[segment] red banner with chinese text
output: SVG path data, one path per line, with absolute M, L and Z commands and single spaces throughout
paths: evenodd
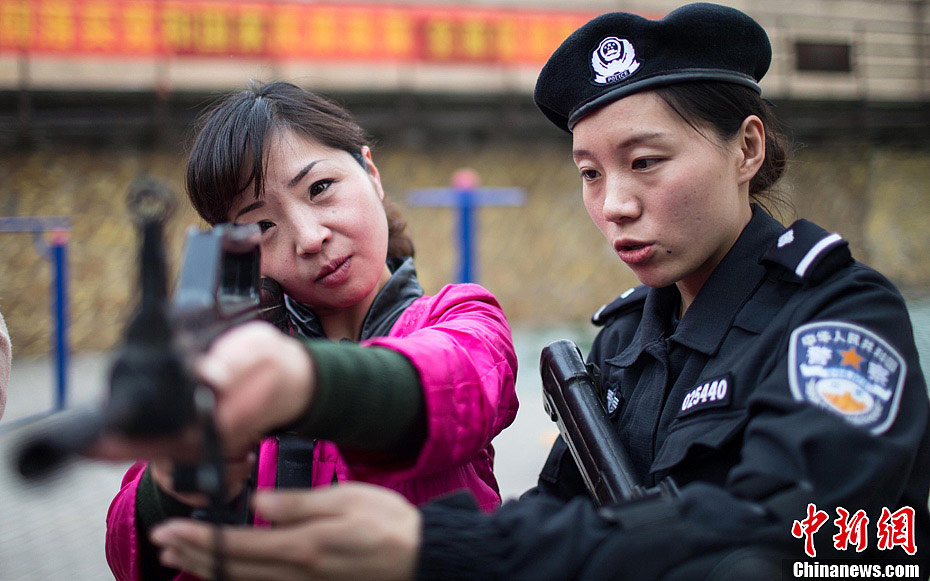
M 310 3 L 292 1 L 180 0 L 0 0 L 0 54 L 42 54 L 158 57 L 163 56 L 230 56 L 280 60 L 339 60 L 498 64 L 542 64 L 558 44 L 579 26 L 597 14 L 589 12 L 551 11 L 455 6 L 408 6 L 400 4 Z

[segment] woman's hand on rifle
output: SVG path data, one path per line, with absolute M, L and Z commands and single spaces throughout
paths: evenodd
M 282 333 L 270 324 L 262 322 L 253 322 L 232 329 L 217 339 L 205 355 L 194 366 L 200 378 L 213 389 L 216 395 L 215 418 L 216 427 L 227 453 L 238 456 L 251 449 L 270 432 L 294 422 L 309 406 L 312 399 L 315 375 L 313 362 L 308 352 L 299 341 Z
M 307 409 L 312 395 L 314 371 L 311 358 L 299 341 L 283 334 L 268 323 L 253 322 L 232 329 L 217 339 L 207 352 L 195 363 L 195 372 L 215 393 L 214 423 L 224 450 L 228 482 L 240 482 L 251 473 L 256 445 L 271 431 L 292 422 Z M 152 476 L 162 489 L 189 504 L 204 504 L 202 497 L 178 494 L 173 491 L 171 475 L 174 462 L 196 463 L 200 458 L 202 445 L 202 430 L 193 424 L 177 435 L 153 438 L 132 438 L 116 433 L 106 433 L 86 455 L 94 458 L 118 461 L 144 458 L 152 462 Z

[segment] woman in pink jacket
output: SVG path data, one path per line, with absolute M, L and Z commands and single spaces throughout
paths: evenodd
M 197 212 L 209 223 L 258 224 L 262 230 L 261 274 L 281 282 L 294 339 L 263 323 L 246 324 L 217 340 L 198 372 L 215 389 L 217 430 L 223 436 L 233 503 L 249 485 L 238 484 L 250 473 L 257 488 L 326 486 L 345 480 L 360 480 L 392 488 L 417 505 L 457 489 L 468 489 L 484 510 L 491 511 L 501 503 L 493 471 L 492 438 L 513 421 L 518 407 L 514 387 L 517 364 L 508 323 L 494 296 L 475 284 L 448 285 L 434 296 L 425 296 L 415 276 L 412 242 L 403 234 L 404 225 L 386 203 L 380 177 L 364 135 L 345 109 L 288 83 L 275 82 L 230 95 L 207 115 L 188 162 L 187 191 Z M 190 516 L 199 500 L 172 490 L 170 461 L 155 460 L 131 466 L 107 516 L 106 556 L 116 579 L 190 577 L 160 565 L 147 532 L 169 516 Z M 387 441 L 382 434 L 404 434 Z

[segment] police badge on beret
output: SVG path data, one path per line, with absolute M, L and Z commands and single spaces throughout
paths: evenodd
M 630 41 L 613 36 L 609 36 L 601 41 L 596 49 L 592 52 L 591 64 L 594 74 L 593 82 L 600 85 L 610 84 L 624 80 L 639 69 L 640 63 L 636 61 L 634 48 Z
M 897 413 L 906 371 L 906 362 L 896 350 L 874 333 L 860 326 L 838 321 L 821 321 L 799 327 L 791 334 L 789 352 L 789 384 L 795 400 L 810 403 L 838 415 L 855 426 L 870 430 L 875 435 L 883 434 L 891 425 Z

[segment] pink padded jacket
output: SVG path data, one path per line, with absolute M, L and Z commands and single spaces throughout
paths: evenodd
M 517 364 L 508 323 L 495 298 L 486 289 L 474 284 L 447 285 L 435 296 L 423 296 L 412 302 L 394 323 L 388 335 L 363 341 L 362 345 L 376 345 L 394 350 L 406 356 L 418 371 L 423 388 L 428 437 L 415 461 L 400 469 L 390 470 L 341 455 L 337 447 L 329 442 L 318 442 L 314 449 L 313 486 L 328 485 L 337 480 L 355 480 L 375 483 L 395 490 L 417 505 L 454 490 L 468 489 L 486 512 L 500 505 L 500 495 L 493 471 L 492 438 L 513 421 L 518 404 L 514 388 Z M 140 462 L 133 465 L 125 475 L 119 492 L 110 507 L 107 518 L 106 557 L 117 580 L 140 580 L 140 550 L 135 523 L 136 490 L 146 465 Z M 261 445 L 258 463 L 258 488 L 274 487 L 277 463 L 277 441 L 268 438 Z M 190 575 L 182 574 L 177 579 L 194 579 Z

